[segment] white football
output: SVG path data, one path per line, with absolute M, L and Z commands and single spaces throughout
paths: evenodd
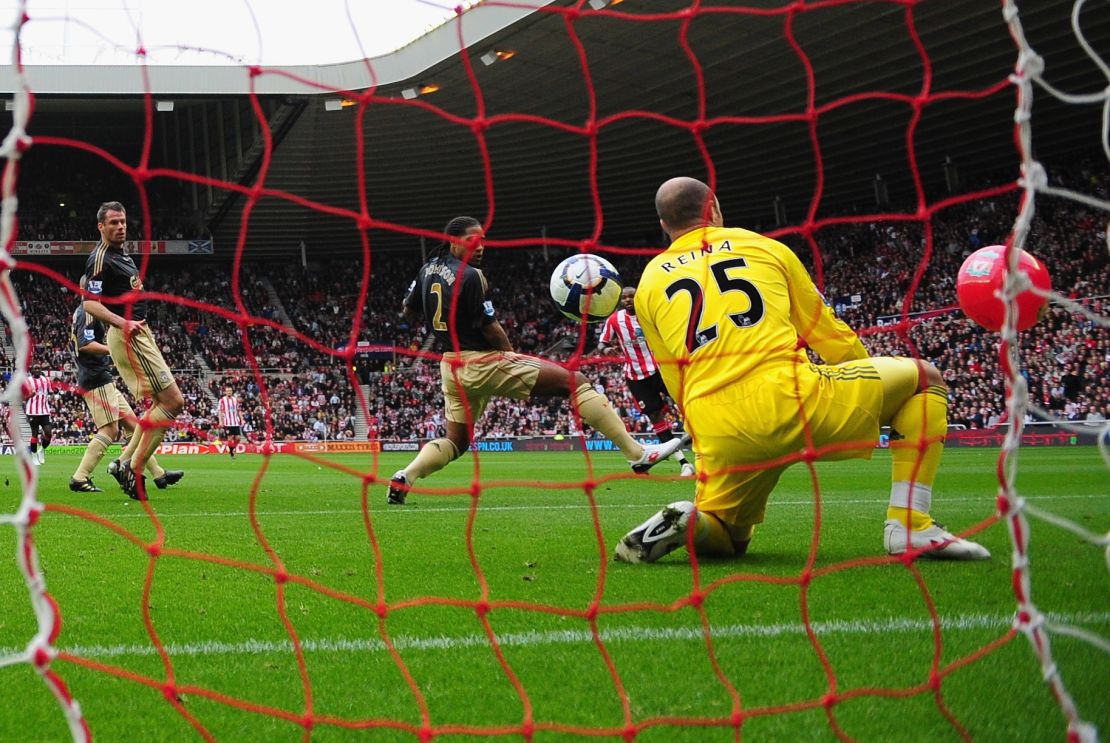
M 584 253 L 571 256 L 560 263 L 553 272 L 550 282 L 550 293 L 559 310 L 569 319 L 591 323 L 603 321 L 617 309 L 623 288 L 620 276 L 615 267 L 605 259 L 593 254 Z

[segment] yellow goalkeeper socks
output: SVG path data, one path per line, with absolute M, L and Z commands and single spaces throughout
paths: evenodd
M 903 525 L 909 524 L 911 531 L 921 531 L 928 528 L 932 525 L 932 517 L 926 512 L 919 511 L 919 510 L 893 506 L 888 506 L 887 513 L 887 520 L 894 520 Z
M 937 384 L 913 396 L 896 412 L 891 421 L 892 483 L 890 503 L 886 518 L 909 524 L 913 530 L 928 528 L 932 520 L 929 514 L 931 506 L 932 488 L 942 455 L 947 427 L 948 398 L 945 388 Z
M 100 433 L 96 433 L 90 440 L 82 459 L 76 471 L 73 476 L 74 479 L 80 482 L 88 480 L 92 470 L 102 458 L 108 447 L 112 442 L 107 437 Z
M 623 422 L 610 405 L 607 399 L 599 393 L 587 382 L 578 387 L 575 391 L 572 400 L 584 422 L 601 433 L 620 449 L 626 458 L 631 461 L 640 459 L 643 455 L 643 447 L 628 432 Z
M 459 456 L 457 448 L 453 442 L 445 438 L 440 438 L 428 442 L 421 449 L 413 460 L 404 470 L 409 484 L 441 469 Z
M 893 463 L 892 482 L 917 482 L 931 487 L 934 481 L 943 449 L 947 426 L 948 399 L 945 389 L 939 386 L 931 386 L 925 391 L 912 396 L 894 415 L 891 422 L 891 444 Z

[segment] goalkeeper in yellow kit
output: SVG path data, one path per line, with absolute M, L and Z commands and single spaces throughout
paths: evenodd
M 930 517 L 932 487 L 947 430 L 947 389 L 938 369 L 925 361 L 900 357 L 870 357 L 855 333 L 832 313 L 795 253 L 781 243 L 748 230 L 724 227 L 719 204 L 706 183 L 685 177 L 668 180 L 658 190 L 655 204 L 662 228 L 673 240 L 669 248 L 651 261 L 643 273 L 635 298 L 638 318 L 673 399 L 680 405 L 699 460 L 695 501 L 672 503 L 622 538 L 614 557 L 625 562 L 652 562 L 687 543 L 690 527 L 697 555 L 740 556 L 747 551 L 755 525 L 763 521 L 767 500 L 784 469 L 811 456 L 824 460 L 871 457 L 881 425 L 890 425 L 893 465 L 891 495 L 884 535 L 885 548 L 890 555 L 918 551 L 930 557 L 969 560 L 990 558 L 985 547 L 951 534 Z M 805 352 L 806 345 L 826 362 L 813 364 Z

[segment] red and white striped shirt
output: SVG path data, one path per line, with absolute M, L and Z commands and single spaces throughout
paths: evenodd
M 29 416 L 51 415 L 51 408 L 49 403 L 50 381 L 44 376 L 37 376 L 29 379 L 24 391 L 26 395 L 25 406 L 25 413 Z
M 598 344 L 612 345 L 614 338 L 619 344 L 625 357 L 623 368 L 626 379 L 639 380 L 652 376 L 658 371 L 658 366 L 635 315 L 622 308 L 610 316 L 605 323 Z
M 239 412 L 239 404 L 237 399 L 233 396 L 226 395 L 221 397 L 219 401 L 218 412 L 219 422 L 222 427 L 242 427 L 242 419 Z

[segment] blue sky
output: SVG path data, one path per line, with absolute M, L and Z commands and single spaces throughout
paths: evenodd
M 250 0 L 28 0 L 26 8 L 31 21 L 24 26 L 21 42 L 25 64 L 126 64 L 134 62 L 139 35 L 148 51 L 149 64 L 260 64 L 272 66 L 333 63 L 383 55 L 400 48 L 453 16 L 458 1 L 438 0 Z M 3 29 L 4 60 L 10 59 L 19 4 L 16 0 L 0 0 L 0 25 Z

